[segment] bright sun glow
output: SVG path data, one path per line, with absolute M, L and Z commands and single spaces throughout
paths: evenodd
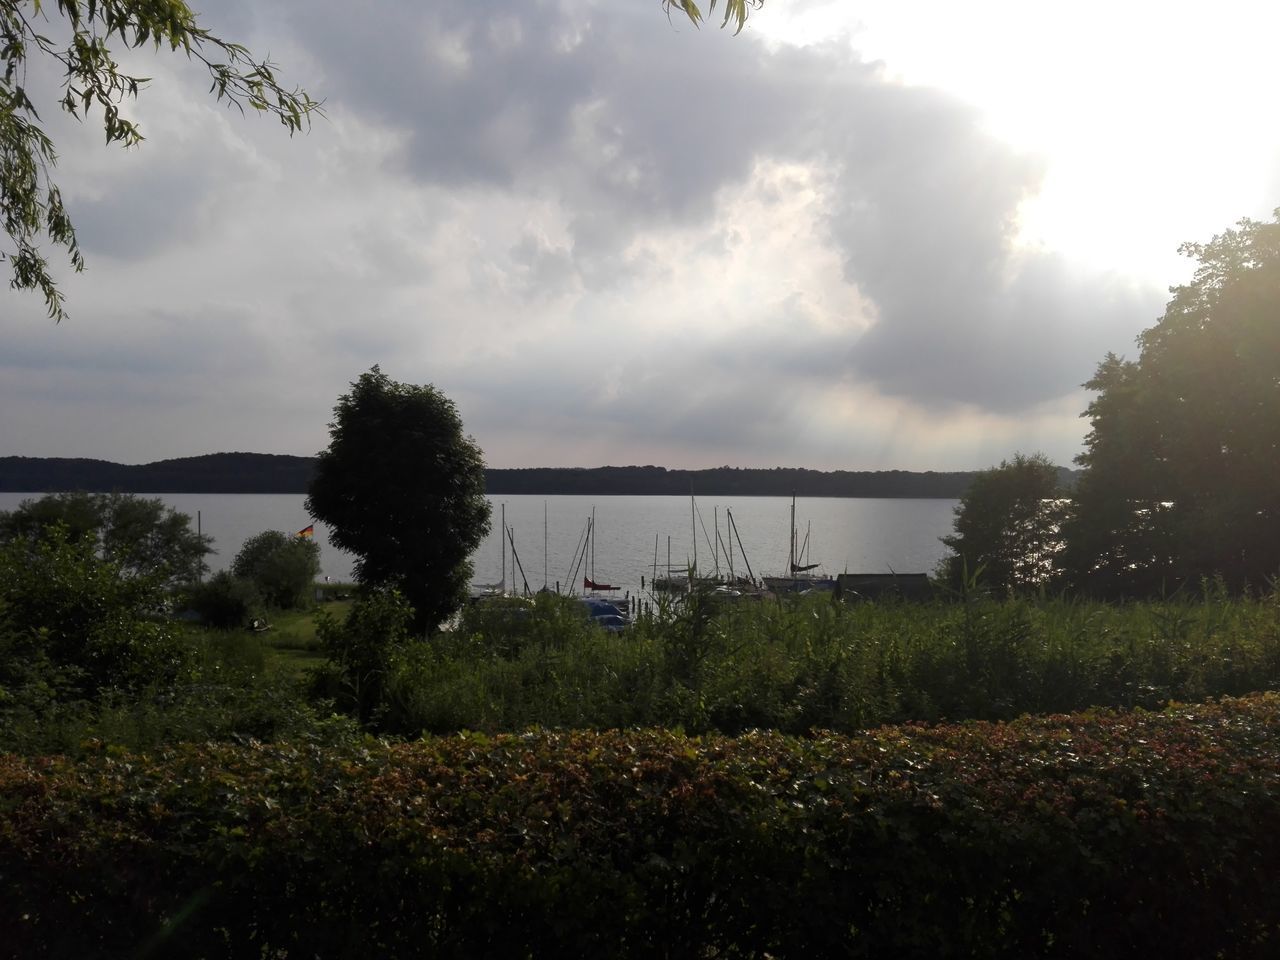
M 1034 3 L 1018 0 L 958 4 L 937 2 L 905 4 L 884 0 L 767 4 L 752 21 L 752 28 L 777 42 L 807 44 L 844 36 L 865 59 L 883 61 L 887 75 L 902 82 L 944 88 L 979 109 L 991 133 L 1046 161 L 1043 189 L 1023 207 L 1021 242 L 1063 251 L 1079 262 L 1106 269 L 1122 264 L 1145 280 L 1163 285 L 1182 279 L 1189 267 L 1175 255 L 1179 241 L 1206 238 L 1244 216 L 1267 216 L 1252 198 L 1268 196 L 1280 204 L 1280 130 L 1273 121 L 1274 39 L 1280 32 L 1280 7 L 1244 0 L 1217 3 Z

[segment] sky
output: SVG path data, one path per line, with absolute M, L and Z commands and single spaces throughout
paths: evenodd
M 490 467 L 655 464 L 674 468 L 799 466 L 826 470 L 974 470 L 1034 450 L 1065 464 L 1082 448 L 1088 380 L 1107 352 L 1136 357 L 1136 336 L 1159 319 L 1171 285 L 1188 281 L 1194 266 L 1177 249 L 1280 206 L 1280 126 L 1274 122 L 1272 41 L 1280 32 L 1280 8 L 1252 1 L 1105 3 L 766 0 L 739 34 L 665 15 L 658 0 L 272 0 L 208 0 L 193 5 L 213 33 L 243 42 L 325 104 L 325 115 L 303 136 L 214 102 L 199 67 L 173 55 L 121 51 L 121 65 L 153 80 L 125 109 L 147 139 L 136 149 L 104 148 L 101 127 L 58 115 L 58 75 L 34 62 L 28 84 L 61 156 L 56 171 L 89 267 L 74 275 L 59 247 L 47 249 L 71 317 L 54 325 L 37 294 L 0 290 L 0 455 L 90 457 L 133 463 L 229 450 L 310 455 L 325 447 L 334 402 L 373 364 L 398 381 L 433 384 L 453 400 Z

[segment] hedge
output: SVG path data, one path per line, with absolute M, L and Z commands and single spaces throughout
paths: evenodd
M 881 728 L 858 736 L 693 738 L 665 731 L 462 736 L 330 751 L 298 746 L 180 746 L 151 757 L 99 750 L 85 759 L 0 757 L 0 949 L 15 956 L 508 957 L 1271 957 L 1280 954 L 1280 899 L 1269 884 L 1280 875 L 1280 695 L 1265 694 L 1149 713 L 1100 711 L 1011 722 Z

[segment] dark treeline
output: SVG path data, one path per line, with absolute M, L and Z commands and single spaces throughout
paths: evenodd
M 0 490 L 33 493 L 70 491 L 144 493 L 305 493 L 314 470 L 314 459 L 307 457 L 242 453 L 222 453 L 194 457 L 164 460 L 142 465 L 127 465 L 92 459 L 0 457 Z
M 717 468 L 701 470 L 672 470 L 656 466 L 486 469 L 486 492 L 499 495 L 685 495 L 693 492 L 700 496 L 776 496 L 906 498 L 959 498 L 969 486 L 975 472 L 847 471 L 827 472 L 794 468 Z M 0 491 L 36 493 L 70 491 L 149 493 L 306 493 L 314 471 L 313 457 L 243 453 L 221 453 L 131 466 L 93 459 L 0 457 Z M 1064 483 L 1074 472 L 1062 469 Z
M 975 475 L 971 472 L 847 471 L 826 472 L 799 468 L 739 468 L 723 467 L 700 470 L 678 470 L 652 466 L 587 468 L 530 468 L 487 471 L 488 492 L 496 494 L 668 495 L 737 496 L 865 497 L 876 498 L 959 498 Z

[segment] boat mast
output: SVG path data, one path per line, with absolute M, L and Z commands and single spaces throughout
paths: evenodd
M 506 535 L 505 512 L 505 501 L 501 506 L 501 524 L 502 528 L 501 543 L 502 550 L 501 557 L 501 578 L 499 587 L 501 596 L 506 596 Z
M 718 579 L 720 575 L 720 569 L 719 565 L 720 559 L 720 553 L 719 549 L 720 543 L 718 521 L 718 504 L 713 507 L 713 524 L 715 532 L 714 537 L 714 556 L 715 574 Z
M 691 485 L 691 528 L 692 550 L 692 563 L 689 575 L 692 579 L 693 573 L 697 568 L 697 540 L 696 517 L 696 506 L 693 491 Z
M 737 537 L 740 551 L 747 569 L 748 575 L 754 584 L 755 577 L 744 547 L 741 542 L 740 535 L 737 530 L 736 523 L 732 517 L 731 511 L 727 511 L 728 517 L 728 521 L 733 537 Z M 732 537 L 730 542 L 732 545 Z
M 651 590 L 653 587 L 653 581 L 656 581 L 657 577 L 658 556 L 659 540 L 659 534 L 655 532 L 655 545 L 653 565 L 653 571 L 650 584 Z
M 523 570 L 522 564 L 519 560 L 514 541 L 514 526 L 507 529 L 507 535 L 510 540 L 513 560 L 512 571 L 513 593 L 516 581 L 515 577 L 517 566 L 519 569 L 520 575 L 523 582 L 524 591 L 523 595 L 527 597 L 531 594 L 527 580 Z
M 793 576 L 796 563 L 796 545 L 795 512 L 796 500 L 794 492 L 790 512 L 789 556 L 788 572 L 788 576 Z

